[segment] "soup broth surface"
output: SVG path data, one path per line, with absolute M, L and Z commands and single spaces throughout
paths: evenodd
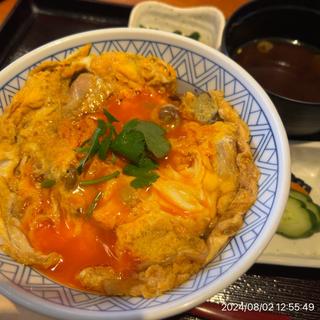
M 234 51 L 232 58 L 248 71 L 266 90 L 272 93 L 292 99 L 309 102 L 320 102 L 320 50 L 296 40 L 291 40 L 280 38 L 265 38 L 254 40 L 246 43 Z

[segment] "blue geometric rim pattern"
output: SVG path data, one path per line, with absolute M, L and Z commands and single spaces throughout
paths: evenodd
M 0 274 L 18 286 L 31 294 L 56 304 L 84 310 L 114 312 L 134 310 L 141 310 L 162 305 L 169 302 L 176 301 L 199 289 L 207 286 L 232 268 L 237 261 L 241 260 L 256 240 L 263 228 L 274 205 L 275 194 L 278 186 L 278 157 L 275 139 L 272 130 L 262 109 L 256 100 L 240 81 L 218 64 L 198 54 L 180 47 L 152 41 L 130 40 L 95 41 L 90 52 L 98 54 L 108 51 L 120 51 L 137 53 L 145 56 L 155 55 L 170 63 L 176 70 L 178 79 L 200 90 L 216 89 L 224 91 L 226 100 L 230 102 L 250 128 L 251 134 L 251 146 L 256 163 L 260 170 L 259 193 L 258 200 L 246 214 L 244 224 L 239 232 L 229 243 L 218 257 L 189 281 L 180 287 L 160 297 L 147 300 L 142 298 L 129 298 L 105 297 L 87 293 L 61 286 L 31 268 L 17 263 L 7 256 L 0 253 Z M 63 59 L 77 48 L 71 48 L 50 56 L 27 68 L 5 84 L 0 90 L 0 109 L 4 109 L 10 102 L 15 94 L 23 85 L 30 70 L 44 60 L 58 61 Z

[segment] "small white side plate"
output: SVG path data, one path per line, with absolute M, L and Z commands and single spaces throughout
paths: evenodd
M 170 5 L 154 1 L 145 1 L 136 5 L 131 12 L 128 26 L 132 28 L 137 28 L 142 27 L 171 32 L 179 31 L 184 35 L 189 35 L 197 31 L 200 35 L 199 41 L 212 47 L 218 49 L 220 48 L 225 21 L 223 13 L 215 7 L 211 6 L 205 6 L 182 8 L 175 7 Z
M 259 258 L 257 262 L 262 263 L 282 265 L 292 266 L 313 267 L 320 268 L 320 231 L 310 237 L 303 239 L 288 239 L 282 236 L 276 234 L 262 254 Z M 320 204 L 320 167 L 319 163 L 320 155 L 320 142 L 314 142 L 290 141 L 291 162 L 292 161 L 291 167 L 292 171 L 295 175 L 303 180 L 312 187 L 311 197 L 315 203 Z

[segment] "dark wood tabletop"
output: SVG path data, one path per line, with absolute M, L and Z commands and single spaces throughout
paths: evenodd
M 132 5 L 140 1 L 134 0 L 112 0 L 112 5 L 105 0 L 106 11 L 100 13 L 104 15 L 104 19 L 99 18 L 92 8 L 84 15 L 79 14 L 78 18 L 73 11 L 73 18 L 67 24 L 63 23 L 68 17 L 68 11 L 73 6 L 79 6 L 79 1 L 71 0 L 67 1 L 23 0 L 23 9 L 17 17 L 13 17 L 12 13 L 17 4 L 17 0 L 5 0 L 0 2 L 0 37 L 1 43 L 8 43 L 7 49 L 0 52 L 0 69 L 25 53 L 47 42 L 68 34 L 104 27 L 115 27 L 126 26 Z M 320 269 L 278 266 L 274 265 L 255 264 L 233 284 L 211 298 L 209 302 L 218 304 L 222 307 L 232 310 L 252 306 L 262 307 L 266 311 L 273 311 L 280 314 L 287 315 L 292 319 L 299 320 L 320 320 Z M 210 0 L 206 1 L 196 0 L 181 1 L 177 0 L 165 1 L 177 5 L 215 5 L 222 10 L 227 18 L 239 6 L 247 1 L 244 0 Z M 191 320 L 208 318 L 215 319 L 249 319 L 244 313 L 241 318 L 232 317 L 221 317 L 200 313 L 198 309 L 177 316 L 170 319 L 181 320 Z M 35 18 L 30 10 L 30 3 L 50 11 L 54 14 L 44 16 L 39 15 Z M 250 319 L 256 319 L 263 320 L 263 313 Z M 63 11 L 64 14 L 55 15 L 54 13 Z M 86 18 L 91 15 L 90 19 Z

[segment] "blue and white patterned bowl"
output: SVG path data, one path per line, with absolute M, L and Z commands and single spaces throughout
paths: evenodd
M 44 60 L 61 60 L 80 46 L 89 43 L 93 43 L 92 52 L 119 51 L 138 53 L 146 56 L 155 55 L 172 64 L 176 70 L 181 88 L 191 87 L 200 90 L 218 89 L 225 91 L 225 98 L 234 106 L 251 130 L 251 145 L 255 161 L 260 170 L 259 193 L 257 201 L 245 216 L 244 225 L 215 260 L 182 286 L 157 298 L 150 299 L 123 297 L 107 297 L 86 293 L 59 285 L 31 268 L 17 263 L 0 252 L 0 292 L 16 302 L 35 311 L 63 319 L 150 319 L 167 317 L 194 307 L 232 283 L 254 263 L 275 232 L 287 199 L 290 177 L 289 173 L 290 165 L 288 141 L 283 126 L 275 108 L 265 92 L 250 75 L 234 62 L 219 52 L 196 41 L 172 34 L 158 31 L 135 29 L 107 29 L 87 32 L 66 37 L 43 46 L 25 55 L 0 72 L 0 114 L 10 102 L 15 93 L 22 87 L 30 70 Z

